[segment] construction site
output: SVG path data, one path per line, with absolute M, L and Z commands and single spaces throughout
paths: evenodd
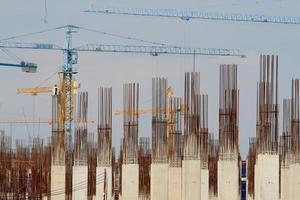
M 279 73 L 285 74 L 284 66 L 279 65 L 281 57 L 278 53 L 260 53 L 251 57 L 258 64 L 252 66 L 258 75 L 240 73 L 241 60 L 249 56 L 239 49 L 219 48 L 206 48 L 171 45 L 139 38 L 107 32 L 75 25 L 65 25 L 29 33 L 18 33 L 0 40 L 0 50 L 9 56 L 15 48 L 18 52 L 34 50 L 34 53 L 55 51 L 62 55 L 64 61 L 55 74 L 56 80 L 55 84 L 49 86 L 17 87 L 19 101 L 26 96 L 33 97 L 44 94 L 44 100 L 51 104 L 51 112 L 47 113 L 48 119 L 44 121 L 35 116 L 27 118 L 23 107 L 24 120 L 17 120 L 4 116 L 0 119 L 0 199 L 7 200 L 176 200 L 298 200 L 300 196 L 300 79 L 299 72 L 295 72 L 295 77 L 286 77 L 282 82 Z M 81 81 L 79 75 L 83 69 L 76 69 L 81 53 L 97 53 L 136 55 L 183 57 L 192 59 L 191 68 L 167 72 L 179 74 L 180 78 L 174 80 L 155 71 L 147 81 L 142 75 L 141 81 L 122 81 L 121 89 L 103 83 L 100 78 L 92 93 L 83 85 L 89 81 Z M 266 24 L 270 26 L 300 26 L 300 17 L 296 17 L 250 14 L 245 15 L 170 9 L 124 8 L 102 7 L 92 6 L 82 12 L 86 15 L 102 16 L 113 15 L 124 17 L 173 18 L 188 24 L 190 20 L 216 21 L 249 24 Z M 74 35 L 84 31 L 143 44 L 124 44 L 88 43 L 76 46 Z M 230 62 L 219 60 L 213 73 L 217 79 L 209 83 L 202 81 L 205 77 L 205 68 L 197 68 L 196 57 L 223 58 L 231 58 Z M 251 133 L 243 133 L 242 124 L 241 98 L 247 102 L 257 100 L 248 106 L 255 114 L 255 123 L 248 123 L 255 131 Z M 1 67 L 19 68 L 28 75 L 38 74 L 39 64 L 22 60 L 18 63 L 0 62 Z M 29 37 L 34 38 L 55 31 L 63 31 L 64 47 L 51 42 L 32 42 L 25 39 Z M 29 131 L 29 126 L 40 126 L 41 123 L 49 127 L 49 132 L 20 138 L 14 135 L 14 127 L 20 127 L 24 133 Z M 239 79 L 246 79 L 253 76 L 255 92 L 245 97 Z M 215 96 L 206 93 L 206 88 L 211 84 L 215 86 Z M 151 106 L 147 107 L 142 102 L 145 95 L 151 97 L 148 101 Z M 242 134 L 248 139 L 248 144 L 240 142 Z M 210 106 L 215 106 L 217 114 L 211 112 Z M 115 106 L 115 101 L 120 101 L 122 107 Z M 143 88 L 144 81 L 152 84 Z M 108 74 L 110 80 L 114 83 L 114 77 Z M 120 121 L 121 127 L 117 127 L 116 121 Z M 150 120 L 145 120 L 142 116 L 148 116 Z M 212 123 L 217 129 L 211 130 Z

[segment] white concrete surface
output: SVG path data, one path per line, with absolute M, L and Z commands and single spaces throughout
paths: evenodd
M 201 169 L 200 171 L 201 175 L 200 173 L 201 180 L 200 178 L 201 184 L 201 200 L 208 200 L 209 198 L 209 173 L 208 169 Z
M 201 196 L 201 183 L 200 178 L 201 180 L 200 165 L 200 160 L 183 160 L 182 163 L 182 200 L 193 200 L 195 199 L 200 200 Z
M 247 195 L 247 200 L 254 200 L 254 199 L 253 195 Z
M 290 165 L 290 181 L 289 188 L 290 186 L 289 199 L 292 200 L 299 200 L 300 198 L 300 163 L 294 163 Z
M 112 199 L 112 167 L 97 167 L 96 170 L 96 200 L 103 200 L 104 190 L 104 172 L 106 169 L 106 174 L 107 186 L 106 184 L 107 190 L 107 198 L 108 200 Z
M 289 186 L 290 182 L 289 178 L 290 176 L 290 172 L 289 167 L 282 167 L 281 170 L 281 194 L 280 199 L 283 200 L 290 200 L 289 197 L 289 192 L 290 188 Z
M 138 200 L 139 196 L 139 168 L 138 164 L 128 164 L 124 165 L 123 163 L 122 168 L 122 189 L 121 200 Z
M 238 200 L 240 199 L 239 190 L 239 172 L 238 161 L 236 160 L 219 160 L 218 163 L 218 199 L 221 200 Z
M 72 200 L 87 200 L 88 195 L 87 190 L 88 192 L 88 166 L 73 166 L 73 171 L 72 190 Z
M 259 154 L 257 157 L 255 168 L 255 200 L 279 200 L 279 155 Z
M 171 167 L 169 168 L 168 185 L 168 200 L 181 200 L 181 193 L 182 175 L 182 168 L 176 167 Z
M 151 168 L 150 173 L 151 171 L 150 179 L 151 177 L 150 184 L 150 194 L 151 200 L 167 200 L 168 198 L 168 181 L 169 181 L 168 177 L 169 173 L 168 174 L 169 168 L 169 164 L 167 163 L 153 163 L 152 165 L 151 163 Z
M 51 168 L 51 190 L 50 188 L 51 193 L 50 196 L 51 200 L 65 200 L 65 166 L 60 166 L 52 165 Z

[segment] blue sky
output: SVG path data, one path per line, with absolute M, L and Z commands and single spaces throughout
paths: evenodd
M 300 77 L 298 62 L 300 56 L 299 45 L 300 25 L 254 24 L 222 21 L 218 22 L 195 20 L 184 22 L 178 19 L 152 18 L 143 17 L 93 14 L 89 14 L 82 12 L 92 4 L 99 6 L 137 7 L 170 8 L 191 8 L 195 10 L 215 11 L 233 13 L 262 13 L 272 15 L 278 15 L 299 16 L 300 2 L 284 0 L 270 0 L 260 1 L 238 0 L 234 1 L 196 0 L 107 0 L 103 1 L 97 0 L 92 1 L 84 0 L 48 0 L 48 23 L 44 23 L 44 0 L 2 0 L 0 8 L 0 21 L 1 27 L 0 38 L 47 29 L 68 24 L 72 24 L 88 28 L 160 42 L 171 44 L 198 47 L 231 48 L 240 49 L 247 54 L 247 58 L 196 57 L 196 69 L 201 75 L 201 91 L 209 95 L 209 128 L 217 137 L 218 131 L 218 83 L 219 73 L 218 68 L 220 64 L 233 63 L 238 64 L 238 86 L 240 90 L 240 146 L 243 157 L 248 152 L 248 138 L 255 135 L 256 83 L 258 79 L 259 59 L 259 53 L 279 54 L 279 99 L 281 105 L 283 98 L 290 96 L 291 79 Z M 166 55 L 155 57 L 143 55 L 96 53 L 80 53 L 77 68 L 79 72 L 76 78 L 81 84 L 83 90 L 89 91 L 89 115 L 91 120 L 96 120 L 97 116 L 96 109 L 97 87 L 104 86 L 113 86 L 113 110 L 122 109 L 122 83 L 135 81 L 141 83 L 141 90 L 140 107 L 151 108 L 151 77 L 156 76 L 167 77 L 177 96 L 183 95 L 183 72 L 192 70 L 193 56 L 170 56 Z M 50 118 L 51 108 L 51 101 L 50 94 L 42 94 L 36 97 L 15 94 L 16 88 L 36 86 L 42 84 L 46 86 L 56 84 L 58 77 L 55 73 L 62 64 L 62 52 L 27 50 L 9 50 L 20 58 L 38 63 L 39 67 L 37 74 L 25 74 L 16 69 L 0 68 L 0 120 L 30 118 L 34 117 Z M 15 138 L 25 138 L 29 135 L 34 136 L 39 135 L 45 137 L 50 137 L 50 129 L 49 125 L 8 126 L 0 125 L 0 129 L 4 130 Z M 74 46 L 87 43 L 122 44 L 138 44 L 130 41 L 82 31 L 74 35 Z M 26 37 L 12 41 L 27 42 L 48 42 L 63 45 L 64 37 L 63 30 L 34 36 Z M 122 131 L 122 116 L 113 116 L 113 143 L 118 146 Z M 151 130 L 150 116 L 140 116 L 140 136 L 150 136 Z M 0 51 L 0 61 L 15 62 L 15 61 Z M 89 132 L 95 132 L 95 124 L 89 127 Z

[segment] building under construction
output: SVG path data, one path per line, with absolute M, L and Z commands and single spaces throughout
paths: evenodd
M 123 116 L 123 131 L 120 147 L 113 147 L 112 138 L 113 131 L 112 88 L 103 86 L 98 89 L 97 130 L 89 130 L 88 108 L 89 98 L 95 96 L 86 92 L 72 93 L 72 109 L 74 125 L 71 136 L 67 133 L 71 130 L 66 130 L 65 96 L 60 95 L 64 90 L 63 83 L 52 95 L 52 128 L 51 137 L 47 139 L 31 138 L 29 145 L 21 140 L 12 141 L 11 137 L 0 131 L 0 199 L 6 200 L 15 199 L 34 199 L 69 200 L 73 199 L 104 200 L 118 199 L 127 200 L 236 200 L 240 199 L 259 200 L 297 200 L 300 195 L 300 96 L 299 79 L 292 79 L 291 97 L 284 99 L 282 119 L 283 123 L 282 135 L 279 134 L 278 69 L 278 55 L 260 55 L 260 76 L 257 84 L 256 137 L 249 138 L 249 149 L 247 159 L 241 160 L 239 148 L 239 108 L 238 67 L 234 64 L 223 64 L 219 66 L 219 135 L 208 132 L 208 112 L 209 96 L 201 93 L 200 85 L 200 73 L 194 71 L 184 73 L 184 96 L 173 97 L 173 88 L 169 86 L 167 78 L 152 78 L 152 107 L 147 109 L 139 107 L 141 89 L 139 83 L 127 83 L 123 85 L 123 109 L 117 112 Z M 139 138 L 139 117 L 142 113 L 151 115 L 151 135 Z M 115 148 L 120 149 L 119 153 L 115 153 Z

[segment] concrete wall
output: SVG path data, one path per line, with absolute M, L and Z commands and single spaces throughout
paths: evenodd
M 97 167 L 96 170 L 96 200 L 103 200 L 104 190 L 104 172 L 106 169 L 106 175 L 107 183 L 106 188 L 107 186 L 107 198 L 108 200 L 112 199 L 112 168 L 110 167 Z
M 290 190 L 289 186 L 290 182 L 289 178 L 290 176 L 290 172 L 289 167 L 282 167 L 281 170 L 281 198 L 279 199 L 284 200 L 290 200 L 289 197 L 289 190 Z
M 299 200 L 300 198 L 300 165 L 299 163 L 295 163 L 290 165 L 290 182 L 289 187 L 290 185 L 289 199 L 292 200 Z
M 88 167 L 86 166 L 73 166 L 73 172 L 72 191 L 72 199 L 75 200 L 87 200 L 88 178 Z
M 151 173 L 150 178 L 151 176 L 150 185 L 150 194 L 151 200 L 167 200 L 168 198 L 168 181 L 169 181 L 168 177 L 169 173 L 168 174 L 169 168 L 169 164 L 167 163 L 155 163 L 151 164 Z
M 200 160 L 183 160 L 182 163 L 182 200 L 192 200 L 196 199 L 199 200 L 201 197 L 201 192 L 200 187 L 201 189 L 201 185 L 200 178 L 201 180 L 200 169 Z
M 168 200 L 181 200 L 181 192 L 182 176 L 182 168 L 176 167 L 171 167 L 169 168 L 168 185 Z
M 65 166 L 56 166 L 52 165 L 51 168 L 51 196 L 50 194 L 51 200 L 65 200 Z
M 239 174 L 238 161 L 236 160 L 219 160 L 218 163 L 218 199 L 221 200 L 238 200 L 240 199 L 239 190 Z
M 259 154 L 257 157 L 255 168 L 255 200 L 278 200 L 279 198 L 279 156 L 277 155 Z
M 127 165 L 122 165 L 122 189 L 121 200 L 138 200 L 139 196 L 139 168 L 138 164 L 125 164 Z

